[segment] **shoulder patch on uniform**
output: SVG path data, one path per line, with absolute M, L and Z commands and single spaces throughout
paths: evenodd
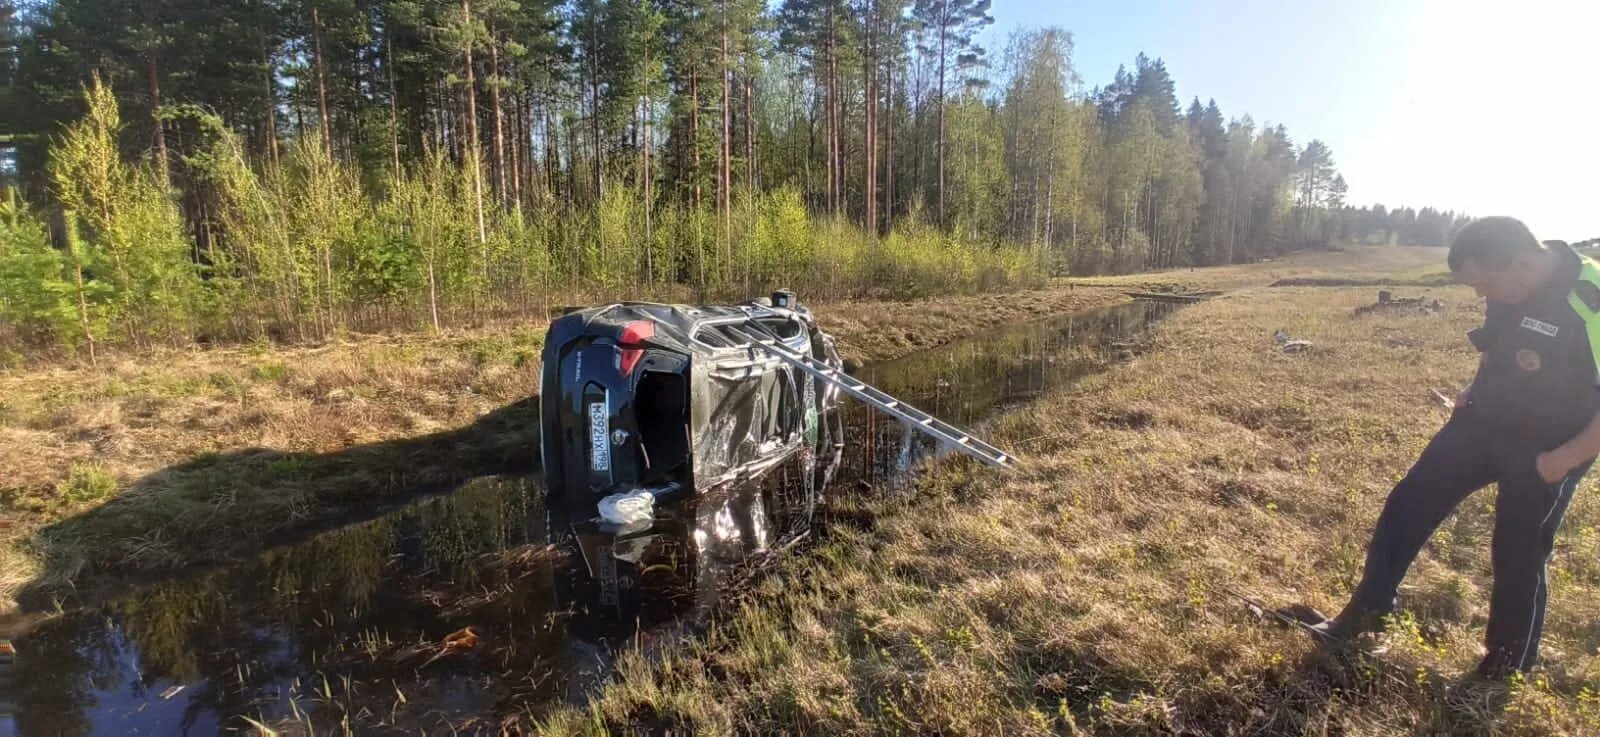
M 1593 311 L 1600 312 L 1600 286 L 1586 280 L 1579 280 L 1573 288 L 1573 294 Z

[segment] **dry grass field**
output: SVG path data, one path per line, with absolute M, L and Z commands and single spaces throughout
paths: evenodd
M 31 583 L 58 589 L 184 566 L 230 560 L 475 475 L 530 464 L 537 431 L 533 410 L 543 325 L 526 324 L 437 335 L 353 336 L 327 345 L 303 347 L 251 346 L 110 356 L 97 371 L 81 367 L 16 368 L 0 374 L 0 613 Z M 824 326 L 838 336 L 846 356 L 863 361 L 893 357 L 960 338 L 992 326 L 1120 302 L 1128 289 L 1231 289 L 1298 277 L 1411 279 L 1437 276 L 1441 256 L 1430 248 L 1363 248 L 1304 254 L 1277 262 L 1106 278 L 1060 280 L 1044 290 L 902 302 L 853 302 L 813 306 Z

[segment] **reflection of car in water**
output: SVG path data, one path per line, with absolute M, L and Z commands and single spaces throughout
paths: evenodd
M 842 365 L 831 337 L 818 330 L 809 312 L 788 292 L 777 292 L 770 298 L 727 307 L 623 303 L 578 311 L 559 318 L 549 328 L 543 355 L 541 385 L 541 457 L 551 499 L 576 511 L 591 508 L 609 495 L 646 493 L 655 498 L 700 494 L 758 476 L 784 460 L 798 456 L 811 466 L 820 487 L 838 462 L 843 434 L 837 424 L 838 391 L 750 343 L 753 336 L 776 341 L 789 350 L 835 369 Z
M 803 537 L 810 529 L 817 494 L 814 467 L 797 453 L 751 480 L 732 483 L 660 507 L 651 521 L 623 526 L 591 518 L 563 519 L 559 512 L 551 511 L 552 542 L 562 554 L 554 582 L 555 607 L 565 613 L 567 673 L 564 688 L 569 700 L 580 702 L 608 681 L 617 652 L 625 649 L 650 655 L 672 646 L 685 632 L 678 624 L 699 625 L 726 591 L 739 589 L 739 582 L 775 553 Z
M 804 535 L 809 528 L 815 500 L 814 475 L 797 455 L 751 481 L 728 485 L 666 507 L 649 522 L 623 527 L 592 519 L 572 520 L 553 540 L 569 557 L 557 585 L 558 596 L 573 609 L 573 635 L 590 642 L 626 637 L 712 605 L 735 572 Z

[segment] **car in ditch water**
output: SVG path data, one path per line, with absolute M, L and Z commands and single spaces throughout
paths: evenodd
M 551 502 L 580 515 L 599 508 L 601 518 L 612 519 L 608 500 L 668 500 L 749 481 L 793 458 L 808 469 L 813 493 L 826 485 L 842 454 L 843 432 L 838 418 L 839 390 L 752 343 L 765 340 L 831 369 L 843 369 L 833 338 L 817 328 L 811 314 L 789 291 L 779 291 L 767 298 L 734 305 L 692 305 L 627 302 L 573 311 L 553 321 L 547 333 L 541 361 L 541 460 Z

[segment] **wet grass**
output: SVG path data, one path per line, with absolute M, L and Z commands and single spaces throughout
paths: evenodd
M 1483 316 L 1465 288 L 1427 290 L 1447 304 L 1442 313 L 1351 313 L 1373 299 L 1369 287 L 1252 289 L 1185 309 L 1160 324 L 1145 354 L 1008 416 L 989 431 L 1001 445 L 1025 452 L 1026 469 L 1006 478 L 958 460 L 934 468 L 907 494 L 833 501 L 825 541 L 764 577 L 699 640 L 664 661 L 626 654 L 618 678 L 594 703 L 548 716 L 537 725 L 551 734 L 655 732 L 836 734 L 1385 735 L 1389 734 L 1588 735 L 1600 733 L 1600 564 L 1600 498 L 1591 479 L 1575 498 L 1553 559 L 1545 665 L 1531 676 L 1500 684 L 1471 681 L 1486 613 L 1493 492 L 1473 496 L 1431 541 L 1407 582 L 1389 653 L 1380 661 L 1320 650 L 1303 635 L 1261 622 L 1226 591 L 1233 588 L 1275 603 L 1303 602 L 1334 611 L 1351 589 L 1381 501 L 1447 415 L 1430 391 L 1458 387 L 1469 378 L 1476 359 L 1461 335 Z M 1280 354 L 1270 336 L 1278 328 L 1315 343 L 1308 354 Z

